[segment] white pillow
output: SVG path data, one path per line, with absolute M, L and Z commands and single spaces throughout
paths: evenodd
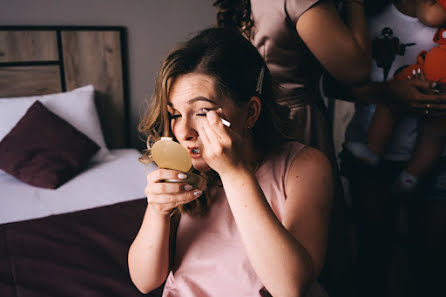
M 0 98 L 0 141 L 5 137 L 23 116 L 31 105 L 38 100 L 50 110 L 56 114 L 89 137 L 102 148 L 92 157 L 92 162 L 101 162 L 110 159 L 111 155 L 106 146 L 102 132 L 94 100 L 94 89 L 92 85 L 88 85 L 71 91 L 47 95 L 23 97 L 5 98 Z M 36 123 L 36 129 L 38 129 L 38 123 Z

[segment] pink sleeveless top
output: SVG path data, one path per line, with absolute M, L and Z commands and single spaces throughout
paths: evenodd
M 235 222 L 225 195 L 224 187 L 215 187 L 211 190 L 214 200 L 207 215 L 203 217 L 198 217 L 186 215 L 182 215 L 178 228 L 176 243 L 176 251 L 173 271 L 168 275 L 162 297 L 207 297 L 230 296 L 270 296 L 253 269 L 247 256 Z M 297 142 L 289 142 L 284 145 L 282 149 L 267 158 L 256 174 L 260 185 L 268 201 L 277 217 L 282 221 L 284 210 L 284 204 L 286 199 L 285 186 L 285 179 L 292 161 L 298 153 L 304 146 Z

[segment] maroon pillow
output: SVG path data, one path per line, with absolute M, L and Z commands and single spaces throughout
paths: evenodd
M 85 167 L 92 156 L 101 148 L 84 134 L 49 110 L 41 102 L 36 101 L 27 111 L 16 125 L 4 138 L 0 143 L 0 169 L 31 185 L 44 188 L 55 189 L 75 176 Z

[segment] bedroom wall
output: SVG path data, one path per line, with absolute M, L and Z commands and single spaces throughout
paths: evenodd
M 131 132 L 132 145 L 140 148 L 142 143 L 137 136 L 136 126 L 145 106 L 145 99 L 149 97 L 153 90 L 154 81 L 162 59 L 175 44 L 186 39 L 194 33 L 215 23 L 215 11 L 212 0 L 73 0 L 1 0 L 0 19 L 0 25 L 86 25 L 93 26 L 97 25 L 126 26 L 128 31 L 128 48 Z

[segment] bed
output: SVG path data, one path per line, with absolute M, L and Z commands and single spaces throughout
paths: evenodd
M 146 203 L 144 197 L 145 173 L 151 168 L 144 168 L 137 160 L 141 153 L 129 147 L 128 102 L 126 51 L 126 30 L 122 27 L 84 27 L 48 26 L 44 27 L 0 26 L 0 167 L 0 221 L 0 297 L 74 296 L 142 296 L 130 280 L 127 265 L 127 251 L 140 226 Z M 160 292 L 160 288 L 149 295 L 157 297 Z M 39 150 L 34 149 L 39 142 Z

